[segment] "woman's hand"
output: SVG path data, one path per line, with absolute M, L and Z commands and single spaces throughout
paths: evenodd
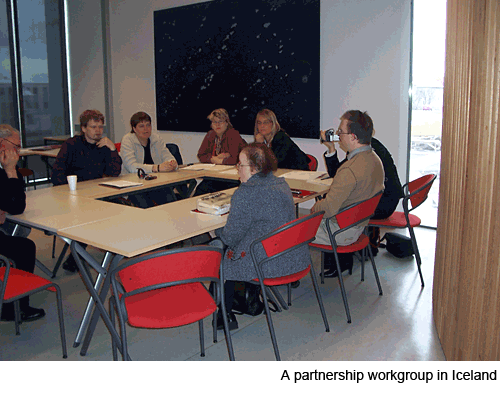
M 265 139 L 263 135 L 259 133 L 255 135 L 255 142 L 260 143 L 265 143 Z
M 211 161 L 211 163 L 218 164 L 220 165 L 223 164 L 224 160 L 230 157 L 231 155 L 228 153 L 222 153 L 216 156 L 212 156 Z
M 4 224 L 4 223 L 6 219 L 6 212 L 2 210 L 0 210 L 0 225 Z
M 159 165 L 159 172 L 169 172 L 175 170 L 177 167 L 177 163 L 175 159 L 172 159 L 172 160 L 164 162 L 163 163 Z

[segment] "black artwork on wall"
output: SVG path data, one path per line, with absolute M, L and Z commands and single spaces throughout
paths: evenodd
M 222 107 L 228 111 L 233 126 L 243 134 L 253 134 L 256 113 L 265 107 L 275 112 L 282 127 L 293 137 L 318 138 L 319 128 L 320 0 L 283 1 L 240 1 L 220 0 L 162 10 L 154 12 L 157 122 L 158 130 L 206 132 L 211 128 L 207 117 L 212 110 Z

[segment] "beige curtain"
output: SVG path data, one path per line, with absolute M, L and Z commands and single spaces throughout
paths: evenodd
M 436 326 L 446 358 L 450 360 L 500 360 L 500 138 L 499 134 L 500 80 L 500 0 L 448 0 L 447 8 L 446 65 L 445 75 L 441 174 L 435 272 L 433 288 L 433 309 Z

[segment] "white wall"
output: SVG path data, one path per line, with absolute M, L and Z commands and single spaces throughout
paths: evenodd
M 99 0 L 68 1 L 67 5 L 69 20 L 69 50 L 72 106 L 71 110 L 74 124 L 79 124 L 79 115 L 87 109 L 97 109 L 104 113 L 105 109 L 104 92 L 104 80 L 103 57 L 102 38 L 101 9 Z
M 377 137 L 386 145 L 393 155 L 403 180 L 406 174 L 410 21 L 410 0 L 359 0 L 355 2 L 344 0 L 321 0 L 321 128 L 338 127 L 340 114 L 349 109 L 367 110 L 374 120 Z M 109 0 L 110 15 L 112 85 L 115 141 L 119 141 L 129 129 L 129 118 L 134 113 L 141 110 L 148 112 L 156 120 L 153 26 L 153 11 L 167 8 L 196 3 L 200 1 L 160 0 Z M 84 108 L 104 106 L 103 92 L 97 85 L 102 76 L 102 68 L 95 65 L 99 52 L 99 42 L 102 36 L 94 19 L 100 12 L 99 0 L 71 1 L 70 13 L 82 13 L 71 17 L 71 42 L 72 48 L 71 67 L 73 82 L 77 88 L 73 91 L 74 111 L 76 117 Z M 169 131 L 162 131 L 164 138 L 179 145 L 185 162 L 194 162 L 204 134 Z M 324 150 L 317 140 L 295 139 L 301 148 L 319 159 L 320 169 L 325 169 L 321 157 Z M 205 118 L 208 114 L 198 114 L 194 105 L 191 114 Z M 90 22 L 91 28 L 83 35 L 84 24 Z M 251 136 L 242 136 L 248 141 L 252 140 Z M 73 56 L 75 46 L 79 56 Z

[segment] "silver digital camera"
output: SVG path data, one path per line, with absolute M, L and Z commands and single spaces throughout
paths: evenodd
M 339 137 L 336 133 L 336 130 L 332 128 L 331 128 L 325 131 L 325 140 L 321 139 L 321 142 L 325 142 L 323 141 L 330 142 L 337 142 L 339 141 Z

